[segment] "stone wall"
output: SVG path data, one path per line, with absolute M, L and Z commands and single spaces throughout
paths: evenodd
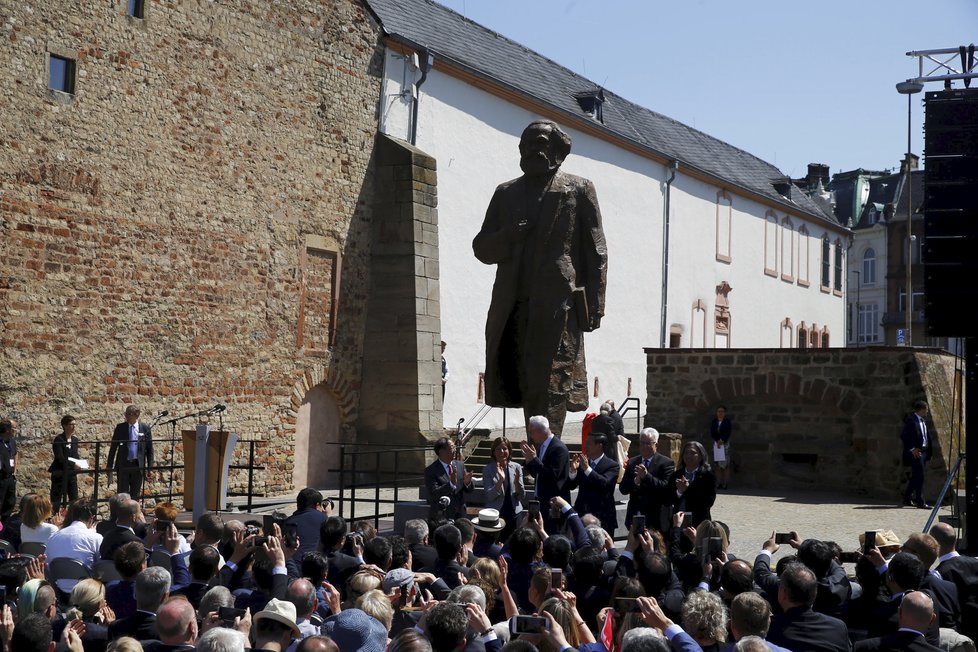
M 710 443 L 709 425 L 717 406 L 723 404 L 733 418 L 734 432 L 731 443 L 735 468 L 731 483 L 740 487 L 776 488 L 784 487 L 838 490 L 896 500 L 902 497 L 906 469 L 900 465 L 902 420 L 916 399 L 929 401 L 934 431 L 942 444 L 927 469 L 925 497 L 934 499 L 947 475 L 952 437 L 954 368 L 955 357 L 936 349 L 867 347 L 855 349 L 790 350 L 784 349 L 724 350 L 646 349 L 648 368 L 647 426 L 683 434 L 684 438 Z
M 371 287 L 364 345 L 363 384 L 358 432 L 362 439 L 416 445 L 442 434 L 441 354 L 436 163 L 434 159 L 403 141 L 378 134 L 376 161 L 377 188 L 371 262 Z
M 140 404 L 145 420 L 161 410 L 184 415 L 220 402 L 228 405 L 224 423 L 245 439 L 261 439 L 257 463 L 267 467 L 256 489 L 271 493 L 291 490 L 296 411 L 310 387 L 325 386 L 336 398 L 345 429 L 356 424 L 369 259 L 373 151 L 382 60 L 376 23 L 357 0 L 270 2 L 146 2 L 145 20 L 128 17 L 126 1 L 55 0 L 47 3 L 4 3 L 0 15 L 0 213 L 0 414 L 19 419 L 22 463 L 19 490 L 46 490 L 51 441 L 63 413 L 75 414 L 81 440 L 108 439 L 126 404 Z M 73 96 L 48 90 L 48 54 L 75 58 L 77 87 Z M 160 443 L 156 458 L 168 458 L 171 451 Z

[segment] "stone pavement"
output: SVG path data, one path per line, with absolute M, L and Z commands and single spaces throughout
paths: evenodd
M 889 503 L 848 495 L 800 490 L 791 490 L 782 492 L 753 490 L 738 491 L 735 486 L 727 491 L 719 491 L 712 513 L 713 519 L 726 522 L 731 530 L 730 551 L 737 556 L 752 562 L 761 545 L 773 531 L 797 531 L 802 538 L 811 537 L 835 541 L 845 550 L 857 550 L 859 534 L 867 530 L 890 529 L 903 541 L 910 533 L 922 531 L 931 511 L 905 507 L 895 507 L 895 501 Z M 782 546 L 773 559 L 792 553 L 788 546 Z M 950 507 L 945 506 L 938 511 L 941 516 L 950 515 Z

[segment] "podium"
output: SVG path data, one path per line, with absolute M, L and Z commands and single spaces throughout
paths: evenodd
M 213 430 L 206 424 L 198 424 L 195 430 L 182 430 L 184 457 L 184 511 L 192 511 L 194 523 L 207 511 L 223 511 L 227 503 L 228 475 L 232 452 L 238 440 L 237 433 Z

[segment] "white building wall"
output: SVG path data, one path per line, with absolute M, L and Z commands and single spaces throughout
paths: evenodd
M 432 70 L 420 90 L 417 146 L 437 159 L 442 337 L 446 342 L 450 375 L 444 409 L 446 427 L 477 410 L 478 379 L 485 362 L 484 326 L 496 267 L 483 265 L 474 257 L 471 246 L 496 185 L 520 175 L 518 147 L 520 133 L 538 115 L 437 70 Z M 588 411 L 596 411 L 602 399 L 624 399 L 631 378 L 632 392 L 644 405 L 646 364 L 643 348 L 660 345 L 662 216 L 667 172 L 665 166 L 564 125 L 573 140 L 572 152 L 561 169 L 593 180 L 597 191 L 609 252 L 606 315 L 599 330 L 585 335 L 590 394 L 599 378 L 599 397 L 592 397 Z M 842 298 L 819 292 L 818 266 L 822 228 L 809 223 L 812 267 L 808 289 L 764 275 L 764 224 L 767 208 L 730 192 L 732 202 L 731 263 L 716 261 L 716 208 L 718 188 L 685 175 L 681 164 L 672 189 L 668 326 L 675 324 L 684 330 L 682 346 L 690 346 L 692 303 L 700 298 L 706 306 L 707 346 L 712 347 L 716 286 L 725 280 L 733 288 L 729 296 L 732 319 L 730 347 L 778 347 L 782 319 L 828 324 L 834 338 L 844 338 L 844 306 Z M 385 133 L 403 139 L 409 138 L 411 101 L 401 93 L 411 59 L 387 52 L 381 127 Z M 482 425 L 502 426 L 502 410 L 494 410 Z M 521 410 L 507 410 L 507 425 L 521 424 Z M 568 414 L 568 422 L 579 421 L 584 413 Z M 803 221 L 793 218 L 796 230 Z

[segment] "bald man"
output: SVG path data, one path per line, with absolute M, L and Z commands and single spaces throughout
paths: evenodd
M 334 641 L 327 636 L 321 635 L 306 637 L 297 645 L 296 652 L 340 652 L 338 647 Z
M 899 630 L 882 637 L 863 640 L 856 643 L 852 652 L 871 652 L 887 650 L 894 650 L 912 652 L 937 652 L 941 649 L 928 643 L 924 634 L 932 625 L 936 619 L 933 602 L 929 595 L 921 591 L 913 591 L 903 596 L 898 612 Z
M 198 632 L 196 613 L 193 607 L 188 600 L 182 597 L 175 597 L 164 602 L 157 612 L 156 627 L 159 637 L 159 641 L 147 642 L 143 645 L 145 652 L 193 652 Z

